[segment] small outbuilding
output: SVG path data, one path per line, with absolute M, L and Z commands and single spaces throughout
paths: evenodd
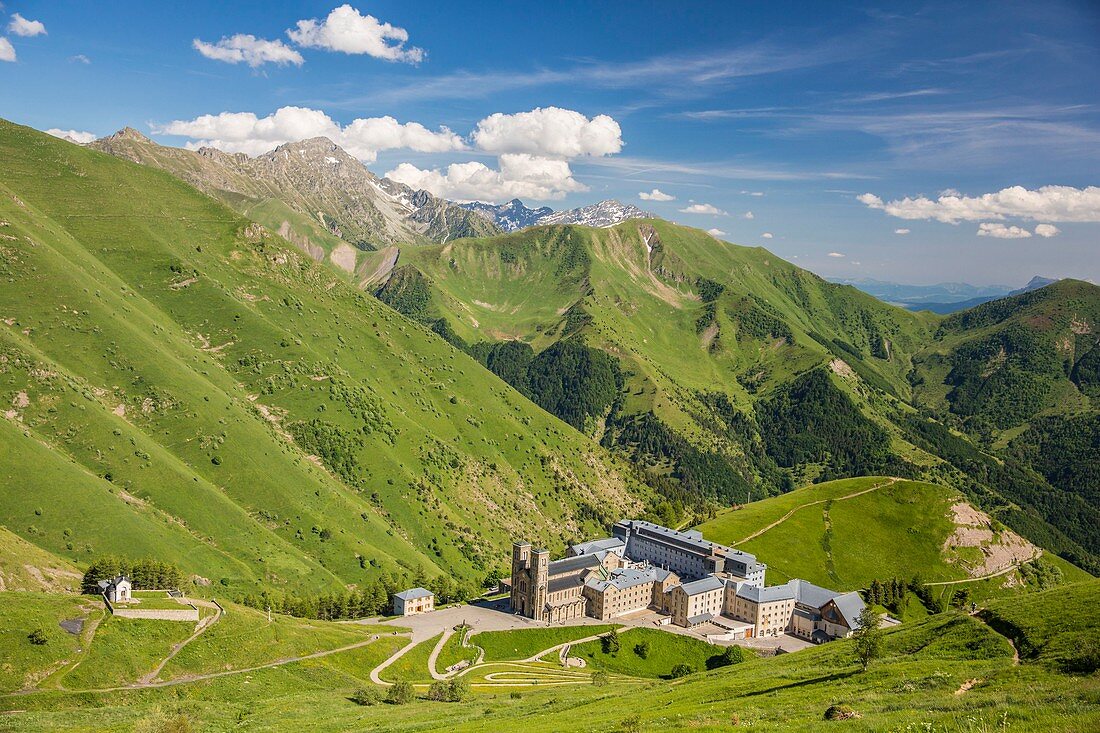
M 394 594 L 393 610 L 394 614 L 400 616 L 407 616 L 431 612 L 434 608 L 434 594 L 430 591 L 421 587 L 417 587 Z
M 110 602 L 128 602 L 132 600 L 131 596 L 132 584 L 128 577 L 120 575 L 109 579 L 103 580 L 98 583 L 102 593 Z

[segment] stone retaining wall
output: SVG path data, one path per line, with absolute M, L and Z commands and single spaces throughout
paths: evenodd
M 154 609 L 120 608 L 116 607 L 113 612 L 115 616 L 124 618 L 141 619 L 187 621 L 198 621 L 200 615 L 198 609 L 193 607 L 182 607 L 178 609 Z

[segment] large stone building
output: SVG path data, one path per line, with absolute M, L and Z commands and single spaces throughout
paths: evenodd
M 558 622 L 585 616 L 605 620 L 647 608 L 665 615 L 669 622 L 689 628 L 709 623 L 751 637 L 777 636 L 789 632 L 816 642 L 849 635 L 864 604 L 857 593 L 837 593 L 797 579 L 780 586 L 764 587 L 766 567 L 751 554 L 704 540 L 698 531 L 682 532 L 639 520 L 625 520 L 615 524 L 612 537 L 572 545 L 569 557 L 551 562 L 547 549 L 534 549 L 529 542 L 514 542 L 511 579 L 511 611 L 539 621 Z

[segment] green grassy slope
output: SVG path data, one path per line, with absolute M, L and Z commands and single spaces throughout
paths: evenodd
M 28 542 L 5 528 L 0 527 L 0 591 L 9 590 L 38 591 L 77 590 L 80 586 L 81 572 L 76 566 Z
M 896 577 L 906 582 L 919 575 L 924 582 L 968 581 L 929 589 L 932 596 L 947 602 L 958 588 L 969 591 L 975 600 L 1024 595 L 1038 586 L 1027 576 L 1014 570 L 985 580 L 968 580 L 985 575 L 983 554 L 988 548 L 1011 547 L 1014 540 L 996 520 L 992 521 L 993 538 L 970 545 L 951 538 L 957 527 L 950 507 L 966 498 L 957 490 L 923 482 L 890 480 L 882 476 L 824 482 L 722 513 L 698 526 L 706 538 L 752 552 L 768 565 L 768 584 L 778 584 L 795 577 L 838 590 L 866 589 L 874 579 L 885 580 Z M 1058 557 L 1045 553 L 1041 562 L 1058 567 L 1064 583 L 1074 583 L 1092 576 Z M 1026 549 L 1020 553 L 1020 561 L 1031 559 Z
M 465 345 L 493 370 L 560 415 L 561 403 L 542 399 L 533 374 L 545 375 L 537 356 L 559 341 L 582 342 L 614 357 L 622 376 L 621 388 L 588 403 L 586 419 L 572 421 L 605 444 L 624 450 L 654 475 L 672 477 L 682 493 L 666 491 L 673 502 L 716 500 L 727 506 L 821 479 L 889 472 L 952 485 L 1035 541 L 1079 563 L 1097 567 L 1097 515 L 1084 492 L 1061 476 L 1061 468 L 1002 462 L 1004 444 L 1019 433 L 1030 414 L 1094 413 L 1090 401 L 1100 288 L 1072 281 L 947 317 L 902 311 L 849 287 L 830 284 L 762 249 L 733 246 L 703 232 L 660 221 L 630 221 L 608 229 L 538 227 L 502 236 L 403 251 L 400 266 L 378 297 Z M 508 342 L 530 344 L 530 354 L 493 345 Z M 1000 365 L 1001 344 L 1009 357 Z
M 722 653 L 722 648 L 697 639 L 657 629 L 643 628 L 632 628 L 620 633 L 620 651 L 604 653 L 600 641 L 587 642 L 570 648 L 570 656 L 584 658 L 588 667 L 604 670 L 609 673 L 648 678 L 668 678 L 673 668 L 679 664 L 687 664 L 697 672 L 707 670 L 708 660 Z M 643 643 L 648 645 L 645 658 L 641 656 L 635 648 Z
M 646 491 L 599 448 L 546 414 L 449 345 L 346 284 L 287 245 L 172 177 L 3 122 L 0 126 L 0 274 L 10 285 L 0 290 L 0 391 L 11 408 L 0 422 L 0 521 L 21 538 L 77 563 L 103 552 L 162 559 L 221 583 L 233 594 L 271 585 L 330 590 L 388 572 L 399 576 L 445 568 L 472 580 L 504 558 L 510 536 L 521 530 L 551 546 L 596 530 L 597 522 L 635 510 Z
M 476 689 L 463 703 L 432 703 L 421 699 L 405 706 L 357 706 L 347 698 L 362 685 L 353 670 L 370 668 L 378 653 L 348 669 L 338 656 L 251 673 L 247 685 L 232 677 L 162 690 L 132 690 L 104 695 L 54 692 L 0 699 L 0 709 L 21 711 L 0 716 L 0 729 L 25 731 L 66 730 L 130 730 L 136 726 L 155 727 L 181 714 L 198 731 L 240 726 L 259 731 L 287 730 L 316 731 L 384 728 L 392 731 L 518 729 L 554 732 L 604 730 L 675 730 L 724 731 L 740 725 L 768 731 L 815 731 L 834 726 L 848 730 L 1047 731 L 1088 731 L 1100 723 L 1100 688 L 1096 677 L 1066 672 L 1052 655 L 1100 629 L 1096 614 L 1080 615 L 1075 629 L 1066 629 L 1057 620 L 1065 608 L 1093 607 L 1100 599 L 1100 581 L 1033 595 L 1025 613 L 1019 613 L 1020 633 L 1046 641 L 1040 652 L 1014 665 L 1009 641 L 981 619 L 948 613 L 886 631 L 885 656 L 861 673 L 848 640 L 772 658 L 751 658 L 741 664 L 675 681 L 614 679 L 610 686 L 529 687 Z M 837 703 L 850 706 L 860 717 L 843 722 L 825 723 L 824 710 Z M 989 607 L 997 615 L 1016 604 L 1015 600 Z
M 595 624 L 583 626 L 487 632 L 475 633 L 470 640 L 471 644 L 481 647 L 485 653 L 485 661 L 494 662 L 526 659 L 553 646 L 604 633 L 618 626 L 614 624 Z
M 402 253 L 399 285 L 386 284 L 379 295 L 403 312 L 427 322 L 444 323 L 446 329 L 468 344 L 521 339 L 539 352 L 557 341 L 580 339 L 616 358 L 625 382 L 611 413 L 594 414 L 591 433 L 632 453 L 640 463 L 696 485 L 727 502 L 778 492 L 783 484 L 751 410 L 756 402 L 806 371 L 834 363 L 833 386 L 855 399 L 869 420 L 884 422 L 872 404 L 908 394 L 909 357 L 932 333 L 936 317 L 894 309 L 854 289 L 831 284 L 760 249 L 743 248 L 719 241 L 703 232 L 658 220 L 627 222 L 612 228 L 538 227 L 495 238 L 458 240 L 442 246 L 410 249 Z

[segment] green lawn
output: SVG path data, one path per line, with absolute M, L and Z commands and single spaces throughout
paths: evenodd
M 428 669 L 428 659 L 438 640 L 440 635 L 437 635 L 428 640 L 422 641 L 381 672 L 381 678 L 388 682 L 404 681 L 417 682 L 430 682 L 432 678 Z
M 59 626 L 59 622 L 84 618 L 91 622 L 100 619 L 104 613 L 103 604 L 90 597 L 67 595 L 49 595 L 28 592 L 0 591 L 0 692 L 12 691 L 38 682 L 47 674 L 56 670 L 61 663 L 77 656 L 77 649 L 81 647 L 80 637 L 66 631 Z M 27 635 L 41 629 L 47 642 L 42 645 L 32 644 Z
M 182 641 L 194 632 L 195 624 L 175 621 L 132 619 L 109 616 L 99 625 L 90 649 L 79 665 L 65 673 L 58 682 L 67 689 L 93 689 L 133 683 L 151 670 L 171 652 L 173 645 Z
M 464 628 L 452 634 L 442 649 L 437 659 L 437 671 L 441 672 L 460 661 L 465 660 L 472 663 L 478 656 L 478 649 L 472 646 L 468 647 L 462 646 L 462 641 L 466 632 Z
M 179 676 L 250 667 L 277 660 L 345 646 L 367 639 L 374 633 L 392 634 L 393 628 L 308 620 L 276 615 L 268 622 L 266 614 L 237 604 L 225 604 L 227 611 L 221 618 L 185 647 L 170 661 L 161 674 L 161 679 L 170 679 Z
M 588 642 L 571 648 L 570 655 L 584 658 L 592 669 L 603 669 L 611 673 L 640 677 L 655 678 L 667 677 L 674 666 L 681 663 L 690 665 L 696 671 L 707 670 L 707 660 L 722 653 L 723 648 L 697 639 L 656 629 L 642 628 L 631 628 L 620 633 L 620 651 L 616 653 L 603 653 L 601 641 Z M 649 643 L 648 655 L 643 659 L 634 648 L 643 643 Z
M 612 624 L 540 628 L 478 633 L 471 637 L 471 643 L 485 649 L 485 662 L 517 660 L 527 659 L 542 651 L 554 646 L 581 638 L 604 633 L 619 626 Z

